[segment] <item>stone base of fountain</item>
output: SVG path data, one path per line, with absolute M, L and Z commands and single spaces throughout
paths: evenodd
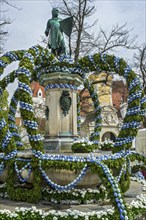
M 81 171 L 77 171 L 63 170 L 60 170 L 50 169 L 46 171 L 47 176 L 49 176 L 52 181 L 60 185 L 66 185 L 70 183 L 76 179 L 79 176 L 80 172 Z M 75 188 L 93 188 L 101 184 L 101 181 L 97 174 L 93 174 L 89 169 L 82 180 L 79 182 Z
M 57 137 L 49 136 L 45 136 L 45 138 L 43 142 L 44 148 L 46 153 L 59 152 L 71 152 L 71 146 L 75 138 L 79 137 L 78 136 L 74 136 L 69 134 L 62 134 L 61 136 L 61 134 Z
M 47 176 L 55 183 L 61 185 L 66 185 L 70 183 L 78 177 L 80 173 L 80 170 L 78 171 L 63 170 L 55 169 L 46 169 L 45 171 Z M 90 170 L 89 168 L 83 179 L 77 184 L 76 188 L 93 188 L 97 186 L 101 183 L 101 181 L 97 174 L 92 173 Z M 21 158 L 30 159 L 32 158 L 32 154 L 33 155 L 31 150 L 24 150 L 26 151 L 18 152 L 17 156 Z M 8 175 L 8 171 L 7 166 L 0 177 L 0 182 L 6 182 L 7 177 Z M 29 170 L 25 169 L 20 173 L 21 177 L 25 179 L 28 175 L 28 171 Z M 30 175 L 30 176 L 27 181 L 29 183 L 33 183 L 33 179 L 34 179 L 33 175 L 33 171 Z M 68 155 L 84 156 L 83 154 L 79 154 L 67 153 L 65 154 Z M 17 183 L 19 181 L 16 175 L 15 175 L 14 179 Z M 85 154 L 85 156 L 86 158 L 87 154 Z

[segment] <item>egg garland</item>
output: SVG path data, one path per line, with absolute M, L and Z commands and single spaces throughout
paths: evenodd
M 81 121 L 80 113 L 81 111 L 80 101 L 80 97 L 78 93 L 77 94 L 77 127 L 78 135 L 80 135 Z
M 109 169 L 102 161 L 107 160 L 112 157 L 112 159 L 116 160 L 118 158 L 125 158 L 129 156 L 130 155 L 135 154 L 135 152 L 123 152 L 112 155 L 106 156 L 108 155 L 103 155 L 99 157 L 92 157 L 92 155 L 90 155 L 86 158 L 82 157 L 78 157 L 59 155 L 53 155 L 43 154 L 40 152 L 33 151 L 33 152 L 39 160 L 39 165 L 41 173 L 44 178 L 49 185 L 57 190 L 60 190 L 65 191 L 75 187 L 76 184 L 82 179 L 86 172 L 87 164 L 84 168 L 78 178 L 68 185 L 66 186 L 61 186 L 57 184 L 52 182 L 45 173 L 45 172 L 41 167 L 41 161 L 44 160 L 49 160 L 47 161 L 53 160 L 54 162 L 60 160 L 60 161 L 81 162 L 87 162 L 94 163 L 101 167 L 103 171 L 103 175 L 106 175 L 111 184 L 112 188 L 113 188 L 114 192 L 115 201 L 117 205 L 117 209 L 118 209 L 120 214 L 119 219 L 128 219 L 127 214 L 124 203 L 121 196 L 122 196 L 119 189 L 118 184 L 120 177 L 121 173 L 118 177 L 117 182 L 116 181 L 112 175 Z M 15 169 L 17 173 L 18 179 L 19 177 L 20 182 L 24 182 L 28 179 L 31 172 L 30 169 L 28 175 L 25 180 L 20 176 L 20 172 L 21 172 L 28 167 L 29 167 L 30 163 L 28 159 L 17 158 L 17 162 L 18 160 L 20 161 L 21 160 L 28 163 L 23 167 L 19 170 L 16 165 L 16 162 L 15 165 Z M 9 160 L 11 157 L 10 155 Z
M 39 164 L 39 169 L 41 173 L 41 174 L 45 180 L 47 184 L 48 184 L 53 188 L 56 190 L 64 191 L 74 189 L 77 184 L 81 181 L 86 174 L 88 169 L 88 167 L 86 163 L 84 167 L 81 171 L 78 177 L 70 183 L 64 186 L 62 186 L 53 182 L 46 174 L 44 170 L 42 169 L 41 164 L 41 160 Z
M 16 160 L 14 164 L 15 168 L 16 174 L 20 182 L 24 183 L 27 182 L 28 178 L 29 180 L 30 175 L 32 172 L 32 168 L 30 164 L 30 162 L 28 162 L 25 166 L 20 169 L 18 169 L 18 168 Z M 28 172 L 27 176 L 24 178 L 21 176 L 21 173 L 25 170 L 29 171 Z
M 1 57 L 0 60 L 0 75 L 3 73 L 4 69 L 7 65 L 12 63 L 14 61 L 18 61 L 22 59 L 24 52 L 24 50 L 20 50 L 18 51 L 14 51 L 8 52 Z
M 33 61 L 34 63 L 33 56 L 34 55 L 36 54 L 34 48 L 31 50 L 27 51 L 23 53 L 24 56 L 20 61 L 18 70 L 16 71 L 16 75 L 19 81 L 18 84 L 18 92 L 14 94 L 13 99 L 12 97 L 12 102 L 13 108 L 11 105 L 9 119 L 12 123 L 13 122 L 15 121 L 14 114 L 14 105 L 16 108 L 19 100 L 20 104 L 20 110 L 23 115 L 24 112 L 23 120 L 27 119 L 26 120 L 30 117 L 33 119 L 31 116 L 24 114 L 27 112 L 24 111 L 28 111 L 33 114 L 32 102 L 32 98 L 30 92 L 30 88 L 27 87 L 30 86 L 29 80 L 30 82 L 31 78 L 31 71 L 33 70 L 34 66 Z M 16 154 L 13 154 L 14 151 L 16 147 L 16 144 L 19 145 L 22 143 L 19 141 L 14 142 L 14 138 L 12 143 L 9 137 L 8 141 L 7 139 L 2 142 L 4 142 L 3 147 L 5 147 L 5 153 L 7 153 L 7 155 L 10 155 L 12 160 L 9 160 L 10 157 L 7 158 L 8 162 L 7 163 L 11 168 L 12 169 L 8 171 L 8 179 L 7 184 L 9 191 L 8 189 L 8 193 L 12 199 L 16 197 L 17 189 L 14 188 L 13 183 L 13 178 L 15 170 L 13 165 L 15 160 Z M 40 178 L 36 180 L 35 181 L 34 186 L 35 190 L 32 190 L 32 196 L 33 194 L 34 201 L 41 197 L 40 196 L 39 194 L 41 194 L 39 184 L 40 186 Z M 36 128 L 35 133 L 33 129 L 33 134 L 29 134 L 31 143 L 39 142 L 41 138 L 40 137 L 37 129 Z M 25 99 L 21 101 L 22 93 L 25 98 Z M 3 133 L 6 134 L 7 131 L 7 133 L 9 132 L 5 129 Z M 16 136 L 16 132 L 14 133 L 12 131 L 11 135 L 13 138 L 12 133 L 15 134 Z M 35 172 L 35 169 L 33 164 L 33 172 Z M 26 92 L 26 87 L 29 92 L 30 93 Z M 37 193 L 35 193 L 36 188 L 37 189 Z M 30 69 L 28 69 L 28 66 L 30 66 Z M 20 94 L 20 90 L 21 92 L 21 97 Z M 26 93 L 27 94 L 29 95 L 27 97 Z M 29 55 L 29 59 L 27 58 Z M 35 144 L 32 145 L 35 146 Z M 30 59 L 31 61 L 28 60 Z M 27 125 L 26 128 L 27 130 Z
M 0 62 L 0 74 L 1 76 L 3 72 L 5 67 L 9 64 L 10 64 L 14 61 L 18 61 L 21 60 L 22 57 L 24 52 L 23 50 L 19 51 L 16 51 L 8 52 L 4 55 L 1 57 Z M 14 71 L 7 76 L 2 79 L 0 83 L 0 87 L 1 94 L 9 83 L 14 81 L 16 77 L 17 76 L 16 71 Z M 14 137 L 12 141 L 11 140 L 11 138 L 14 136 L 9 134 L 9 138 L 7 140 L 3 139 L 4 136 L 8 137 L 8 133 L 10 132 L 9 129 L 6 133 L 7 125 L 7 123 L 6 123 L 2 130 L 2 134 L 0 140 L 1 141 L 2 139 L 3 145 L 3 149 L 5 149 L 9 143 L 11 144 L 11 141 L 14 146 L 15 146 L 14 139 Z M 15 118 L 14 120 L 13 116 L 9 115 L 9 119 L 7 120 L 11 119 L 15 124 Z M 12 106 L 9 110 L 14 112 L 15 110 L 13 109 L 12 111 Z M 5 141 L 5 146 L 4 144 Z M 3 119 L 2 120 L 3 122 Z M 11 131 L 11 128 L 10 129 Z
M 102 121 L 101 112 L 101 108 L 99 102 L 97 93 L 94 92 L 94 88 L 90 83 L 87 78 L 84 82 L 85 89 L 86 88 L 87 88 L 89 92 L 91 97 L 94 104 L 95 112 L 95 124 L 94 131 L 91 135 L 90 138 L 93 142 L 94 141 L 95 144 L 98 144 L 100 136 L 101 126 Z
M 15 124 L 15 116 L 17 108 L 18 102 L 17 98 L 18 94 L 18 88 L 14 93 L 11 99 L 9 110 L 8 119 L 8 125 L 9 129 L 12 134 L 17 147 L 19 148 L 17 149 L 21 149 L 23 146 L 22 141 L 21 143 L 21 138 L 18 131 L 18 127 Z
M 18 69 L 3 79 L 3 87 L 1 83 L 0 93 L 2 93 L 5 87 L 17 77 L 18 79 L 18 91 L 14 94 L 10 108 L 8 120 L 12 123 L 8 126 L 6 121 L 2 118 L 0 118 L 0 127 L 2 134 L 1 142 L 3 150 L 7 154 L 2 158 L 11 164 L 15 164 L 15 170 L 18 175 L 20 180 L 25 182 L 25 179 L 21 179 L 19 174 L 21 170 L 18 169 L 17 164 L 10 160 L 16 160 L 17 151 L 16 148 L 15 138 L 19 138 L 17 130 L 14 124 L 16 108 L 19 100 L 20 104 L 20 110 L 29 138 L 33 151 L 33 157 L 31 161 L 31 168 L 35 174 L 38 173 L 38 168 L 39 166 L 40 173 L 37 178 L 36 184 L 34 183 L 35 189 L 38 189 L 38 195 L 35 195 L 37 191 L 33 190 L 34 199 L 38 200 L 40 197 L 40 189 L 39 185 L 40 181 L 40 175 L 42 174 L 46 181 L 52 184 L 46 175 L 45 172 L 40 165 L 40 161 L 37 159 L 41 159 L 53 160 L 54 162 L 65 161 L 74 162 L 79 160 L 80 162 L 84 163 L 85 161 L 96 164 L 106 177 L 110 184 L 114 195 L 116 208 L 120 219 L 128 219 L 128 214 L 123 200 L 122 199 L 118 184 L 122 175 L 125 170 L 127 165 L 123 163 L 122 168 L 116 180 L 112 175 L 108 167 L 104 163 L 110 159 L 117 160 L 117 158 L 130 157 L 133 153 L 130 152 L 131 144 L 137 132 L 142 117 L 145 113 L 146 101 L 140 82 L 130 67 L 122 59 L 109 55 L 95 54 L 91 56 L 84 57 L 79 60 L 76 66 L 71 61 L 67 62 L 68 57 L 64 57 L 57 60 L 46 50 L 39 46 L 35 46 L 26 51 L 10 52 L 3 56 L 0 60 L 0 73 L 2 73 L 5 67 L 13 61 L 20 60 L 19 67 Z M 83 77 L 85 83 L 85 87 L 89 90 L 91 96 L 94 103 L 96 117 L 95 122 L 95 129 L 91 139 L 98 143 L 100 128 L 101 130 L 101 117 L 100 113 L 101 111 L 97 95 L 85 76 L 87 72 L 96 70 L 101 71 L 103 70 L 115 72 L 125 77 L 126 79 L 129 91 L 128 104 L 127 113 L 120 133 L 116 140 L 113 152 L 120 152 L 112 155 L 104 155 L 97 158 L 91 157 L 83 158 L 59 156 L 49 156 L 41 154 L 43 151 L 42 138 L 38 131 L 36 122 L 33 111 L 32 95 L 30 85 L 30 81 L 34 78 L 38 79 L 43 72 L 36 75 L 36 69 L 53 63 L 53 65 L 66 66 L 72 71 L 72 74 L 77 73 Z M 85 173 L 87 166 L 85 166 L 78 178 L 71 184 L 73 188 Z M 1 171 L 3 168 L 3 161 L 1 164 Z M 67 85 L 69 89 L 71 89 L 70 85 Z M 13 176 L 9 174 L 9 179 Z M 8 185 L 12 184 L 12 180 Z M 11 190 L 14 188 L 11 185 Z M 60 188 L 59 189 L 64 190 L 64 188 Z M 59 85 L 56 85 L 58 89 Z M 27 165 L 23 167 L 27 168 Z
M 55 83 L 53 84 L 49 84 L 45 87 L 45 91 L 46 91 L 50 89 L 57 89 L 55 88 L 59 89 L 63 89 L 61 88 L 66 89 L 68 89 L 77 91 L 77 86 L 76 85 L 68 84 L 59 83 Z
M 135 121 L 139 122 L 143 119 L 140 116 L 140 111 L 141 111 L 145 112 L 146 106 L 146 102 L 140 103 L 141 99 L 145 100 L 143 96 L 145 95 L 142 91 L 141 83 L 140 82 L 136 75 L 126 63 L 123 59 L 117 58 L 116 60 L 115 56 L 105 55 L 104 56 L 104 60 L 102 59 L 101 58 L 100 54 L 96 54 L 92 56 L 92 60 L 94 60 L 94 65 L 92 65 L 93 61 L 91 63 L 91 57 L 88 56 L 83 58 L 79 61 L 80 65 L 81 65 L 86 68 L 86 66 L 90 67 L 91 72 L 96 70 L 95 62 L 98 66 L 98 69 L 102 70 L 103 69 L 106 71 L 115 72 L 122 76 L 126 78 L 129 89 L 129 93 L 128 106 L 127 110 L 129 115 L 127 115 L 124 119 L 124 123 L 131 122 L 136 119 L 138 119 Z M 135 127 L 131 128 L 130 127 L 130 132 L 123 129 L 120 132 L 118 137 L 119 139 L 115 141 L 115 146 L 113 150 L 113 152 L 114 152 L 118 151 L 123 149 L 121 148 L 129 149 L 132 145 L 132 141 L 135 136 L 137 132 L 137 126 Z M 130 108 L 135 106 L 138 110 L 133 116 L 133 112 Z M 137 86 L 133 88 L 132 86 L 134 81 L 133 80 L 137 81 Z M 132 133 L 131 134 L 130 138 L 128 133 Z

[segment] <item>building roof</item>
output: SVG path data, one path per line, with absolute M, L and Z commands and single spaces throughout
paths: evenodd
M 42 92 L 42 98 L 45 98 L 45 91 L 43 86 L 42 86 L 37 82 L 33 81 L 31 84 L 32 94 L 33 92 L 33 97 L 38 97 L 38 92 L 40 88 Z

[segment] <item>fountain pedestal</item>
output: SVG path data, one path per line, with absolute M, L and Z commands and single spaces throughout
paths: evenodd
M 45 131 L 45 135 L 44 146 L 45 150 L 51 152 L 62 151 L 62 152 L 66 151 L 70 151 L 71 145 L 74 139 L 74 138 L 78 137 L 77 128 L 77 92 L 76 88 L 83 83 L 83 79 L 77 74 L 70 74 L 62 72 L 56 72 L 47 74 L 41 76 L 40 83 L 42 85 L 45 87 L 46 101 L 46 114 Z M 68 110 L 66 112 L 63 108 L 65 105 Z

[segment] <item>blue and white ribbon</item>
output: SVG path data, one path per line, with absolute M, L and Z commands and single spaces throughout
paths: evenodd
M 3 118 L 0 122 L 0 130 L 1 130 L 6 126 L 6 122 Z
M 121 138 L 117 138 L 115 144 L 114 142 L 114 146 L 122 146 L 123 144 L 127 144 L 133 141 L 134 137 L 128 136 L 130 137 Z
M 9 124 L 9 128 L 12 128 L 17 130 L 19 128 L 14 124 Z
M 19 147 L 23 146 L 23 143 L 21 141 L 16 141 L 16 146 L 21 146 Z
M 134 106 L 136 107 L 129 108 L 127 111 L 126 115 L 130 115 L 137 114 L 140 112 L 140 107 L 138 106 Z
M 141 87 L 141 85 L 140 80 L 137 78 L 135 78 L 135 79 L 131 81 L 128 87 L 129 90 L 134 89 L 132 88 L 138 85 Z M 141 89 L 142 89 L 143 88 L 141 88 Z
M 30 140 L 32 141 L 36 141 L 35 142 L 43 140 L 43 138 L 40 134 L 32 135 L 30 134 L 28 135 Z
M 34 110 L 33 109 L 33 105 L 29 104 L 25 102 L 20 101 L 20 108 L 28 111 L 33 112 Z
M 60 88 L 74 90 L 76 91 L 77 90 L 77 86 L 75 85 L 70 84 L 66 84 L 60 83 L 61 84 L 55 83 L 53 84 L 49 84 L 45 87 L 45 91 L 47 91 L 49 89 Z
M 6 135 L 2 141 L 2 149 L 6 148 L 10 141 L 13 135 L 12 134 L 10 131 L 7 131 Z
M 34 57 L 31 53 L 27 52 L 26 52 L 23 57 L 24 58 L 28 58 L 33 64 L 34 62 Z
M 124 69 L 124 77 L 127 79 L 129 73 L 132 69 L 128 66 Z
M 24 68 L 20 67 L 18 68 L 20 69 L 16 70 L 16 74 L 18 75 L 25 74 L 29 79 L 31 74 L 31 73 L 27 68 L 23 67 Z
M 11 115 L 9 115 L 8 118 L 10 120 L 14 122 L 15 122 L 15 118 Z
M 7 160 L 5 161 L 13 159 L 17 154 L 17 150 L 15 150 L 11 152 L 4 156 L 4 160 Z
M 36 56 L 39 56 L 40 54 L 40 52 L 37 46 L 32 46 L 32 49 L 35 50 Z
M 32 91 L 30 87 L 24 83 L 20 82 L 18 84 L 18 89 L 20 89 L 30 94 L 31 95 L 32 95 Z
M 3 160 L 0 164 L 0 177 L 2 175 L 5 167 Z
M 11 106 L 10 107 L 10 111 L 14 112 L 12 113 L 15 114 L 16 113 L 16 109 Z
M 132 102 L 133 100 L 141 98 L 141 96 L 142 92 L 140 91 L 135 92 L 137 93 L 132 93 L 128 98 L 128 104 Z
M 123 124 L 121 129 L 135 128 L 139 128 L 139 127 L 141 123 L 136 121 L 131 121 L 133 122 L 126 122 Z
M 16 132 L 12 132 L 12 135 L 15 137 L 19 137 L 20 139 L 20 135 Z
M 32 129 L 36 129 L 34 130 L 38 129 L 38 125 L 37 122 L 28 120 L 24 120 L 23 123 L 26 127 L 27 126 Z
M 114 57 L 114 64 L 117 70 L 118 68 L 119 70 L 119 65 L 121 58 L 117 57 Z
M 13 61 L 17 61 L 18 59 L 18 57 L 15 53 L 11 52 L 7 52 L 4 56 L 10 57 L 9 58 Z
M 0 60 L 0 67 L 5 68 L 7 65 L 7 63 L 2 60 Z
M 13 96 L 11 100 L 17 105 L 18 104 L 18 100 Z

